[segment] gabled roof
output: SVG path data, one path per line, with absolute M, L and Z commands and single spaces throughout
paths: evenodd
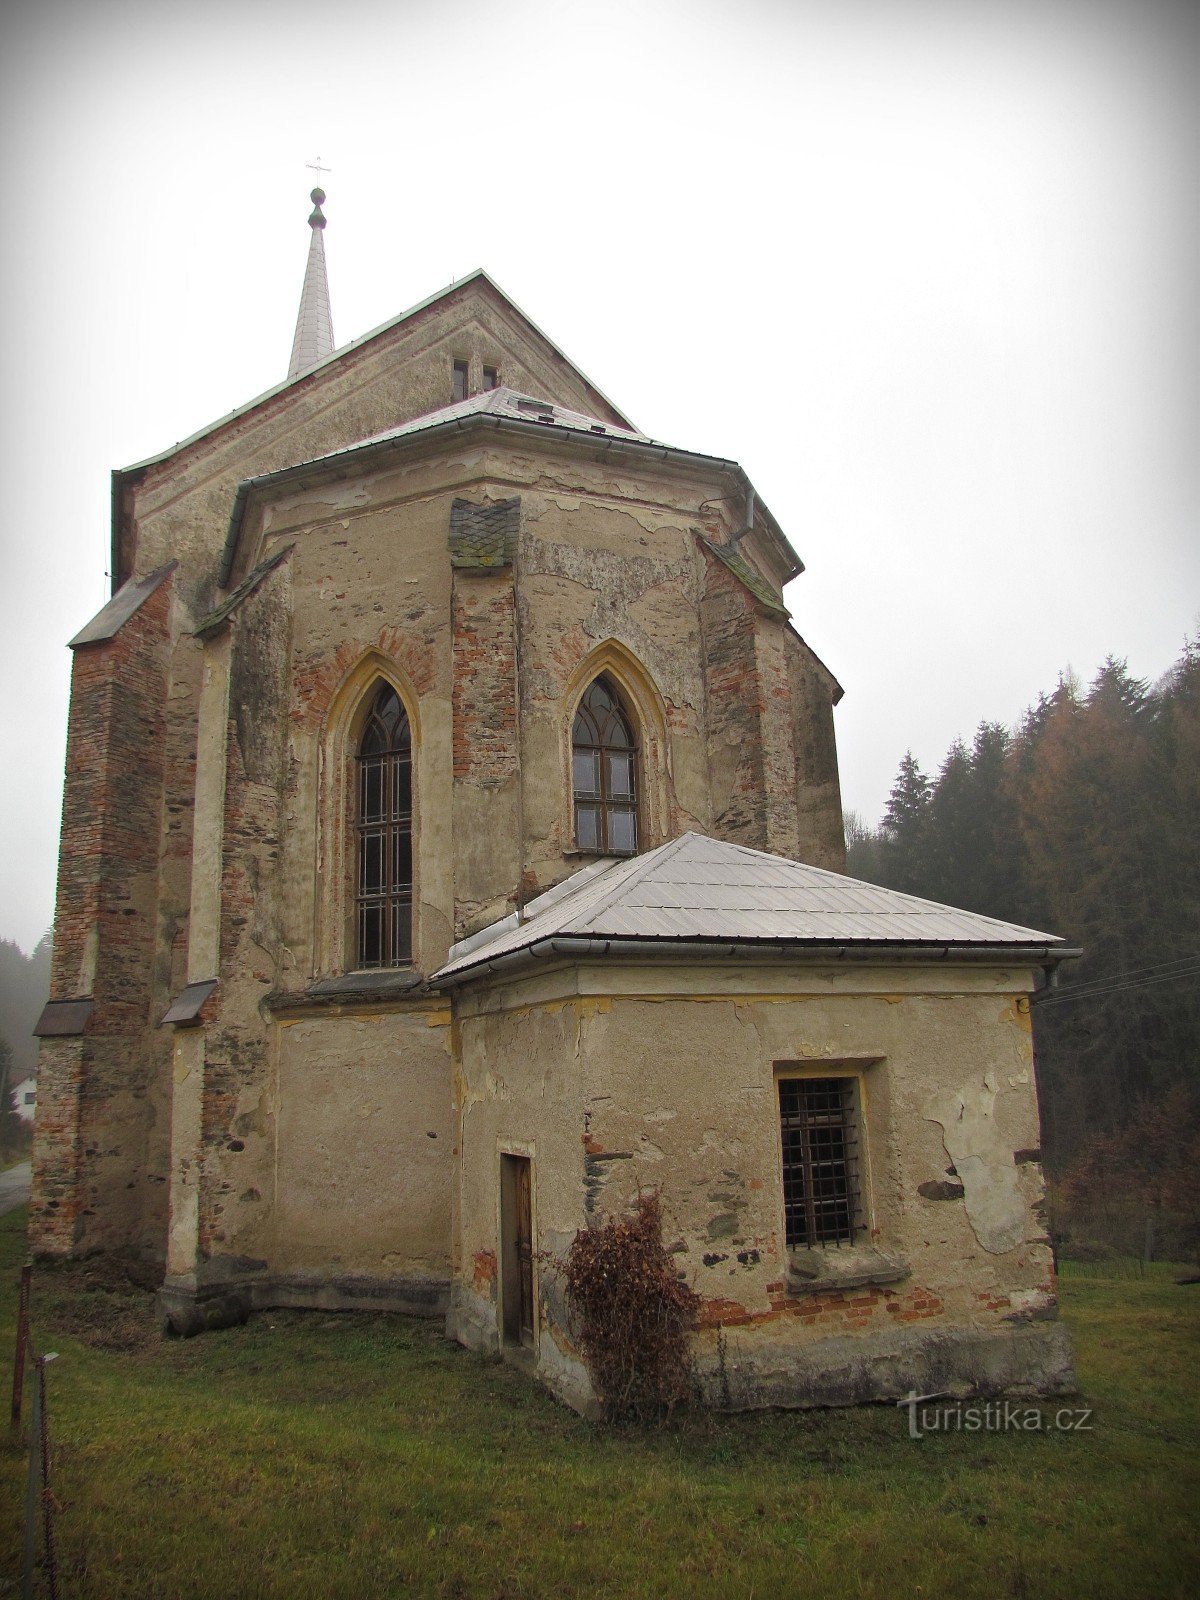
M 472 283 L 484 284 L 513 310 L 546 345 L 569 366 L 615 415 L 623 418 L 623 413 L 504 291 L 495 282 L 483 269 L 479 268 L 458 279 L 399 314 L 337 349 L 314 365 L 278 384 L 160 452 L 118 471 L 118 476 L 123 477 L 166 460 L 178 452 L 248 414 L 283 392 L 294 383 L 306 380 L 438 303 L 460 293 Z
M 433 981 L 442 984 L 481 975 L 503 958 L 505 965 L 536 956 L 671 954 L 685 945 L 689 956 L 708 952 L 718 956 L 755 954 L 856 953 L 885 959 L 901 951 L 930 958 L 978 955 L 1040 964 L 1073 954 L 1058 937 L 931 902 L 767 853 L 689 832 L 637 858 L 594 863 L 509 917 L 455 945 Z

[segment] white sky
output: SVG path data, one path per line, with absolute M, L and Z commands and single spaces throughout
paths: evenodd
M 265 3 L 9 0 L 0 23 L 0 123 L 4 152 L 2 519 L 0 523 L 0 934 L 30 947 L 51 920 L 70 663 L 64 643 L 106 599 L 110 470 L 149 455 L 268 388 L 285 375 L 308 240 L 306 162 L 322 157 L 335 334 L 344 343 L 480 264 L 641 427 L 667 441 L 740 459 L 808 565 L 788 594 L 798 628 L 846 686 L 837 717 L 845 805 L 876 821 L 906 746 L 934 771 L 950 742 L 985 717 L 1010 722 L 1069 662 L 1086 680 L 1110 650 L 1156 678 L 1200 625 L 1200 539 L 1197 532 L 1197 19 L 1189 0 L 692 0 Z

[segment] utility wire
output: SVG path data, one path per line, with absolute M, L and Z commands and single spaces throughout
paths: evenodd
M 1121 981 L 1147 974 L 1154 974 L 1184 965 L 1190 965 L 1200 960 L 1200 950 L 1181 957 L 1143 967 L 1129 969 L 1086 980 L 1077 987 L 1089 986 L 1094 983 L 1105 983 L 1109 981 Z
M 1181 966 L 1168 972 L 1138 977 L 1118 974 L 1105 981 L 1097 981 L 1090 984 L 1075 986 L 1065 985 L 1059 990 L 1047 994 L 1045 1003 L 1072 998 L 1081 998 L 1110 992 L 1117 989 L 1134 988 L 1190 977 L 1200 973 L 1200 960 L 1185 966 Z
M 1105 984 L 1096 984 L 1074 988 L 1067 987 L 1049 994 L 1045 998 L 1034 996 L 1032 1003 L 1041 1006 L 1061 1005 L 1081 999 L 1099 998 L 1105 995 L 1145 987 L 1200 977 L 1200 960 L 1191 966 L 1157 976 L 1127 980 L 1118 980 Z
M 1113 982 L 1123 982 L 1145 976 L 1151 976 L 1174 971 L 1182 967 L 1190 967 L 1200 961 L 1200 950 L 1184 956 L 1146 966 L 1108 973 L 1086 979 L 1072 987 L 1077 991 L 1099 986 L 1105 986 Z

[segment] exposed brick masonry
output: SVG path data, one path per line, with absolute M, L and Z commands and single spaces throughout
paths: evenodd
M 136 1222 L 144 1146 L 144 1122 L 128 1104 L 147 1090 L 138 1043 L 149 1024 L 148 999 L 153 952 L 168 629 L 172 582 L 161 584 L 134 615 L 108 640 L 76 649 L 73 665 L 51 995 L 60 1000 L 91 992 L 96 1002 L 84 1040 L 43 1050 L 30 1233 L 35 1249 L 63 1254 L 87 1242 L 126 1245 Z M 98 1204 L 97 1185 L 103 1182 L 106 1198 Z

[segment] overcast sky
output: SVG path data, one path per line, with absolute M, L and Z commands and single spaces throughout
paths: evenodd
M 308 241 L 307 162 L 322 159 L 335 337 L 344 343 L 480 264 L 641 428 L 670 443 L 739 458 L 807 564 L 788 594 L 797 627 L 845 685 L 837 720 L 845 805 L 877 821 L 906 746 L 934 771 L 951 741 L 985 718 L 1009 721 L 1069 663 L 1086 680 L 1111 650 L 1153 680 L 1200 628 L 1197 454 L 1197 30 L 1200 8 L 1184 0 L 743 0 L 726 3 L 342 0 L 340 4 L 9 0 L 0 23 L 0 120 L 4 141 L 3 585 L 0 589 L 0 933 L 29 948 L 51 921 L 72 635 L 107 598 L 110 470 L 161 450 L 285 376 Z

